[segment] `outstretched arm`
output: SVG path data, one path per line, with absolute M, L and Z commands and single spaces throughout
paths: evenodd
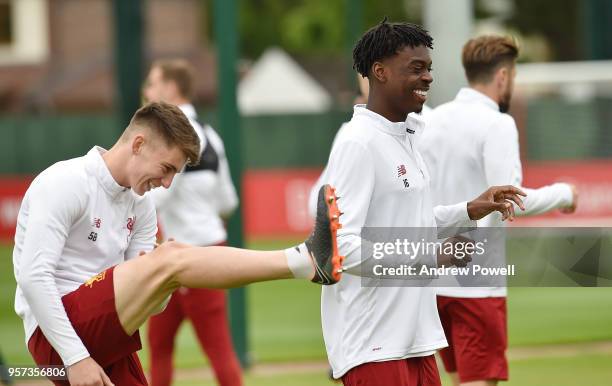
M 463 202 L 451 205 L 434 207 L 434 212 L 439 238 L 451 237 L 461 233 L 467 229 L 476 227 L 475 221 L 481 219 L 491 213 L 496 211 L 502 214 L 502 220 L 509 219 L 511 222 L 515 216 L 515 206 L 524 211 L 524 206 L 522 198 L 527 194 L 514 186 L 507 185 L 505 186 L 492 186 L 475 199 L 468 202 Z
M 498 185 L 512 185 L 521 188 L 527 195 L 524 200 L 524 211 L 516 211 L 516 216 L 525 216 L 541 214 L 557 208 L 575 208 L 577 196 L 576 188 L 566 183 L 558 183 L 535 189 L 522 188 L 522 166 L 521 164 L 517 129 L 513 119 L 509 116 L 504 116 L 498 126 L 491 128 L 483 146 L 483 158 L 487 182 L 489 186 Z
M 563 213 L 572 213 L 576 210 L 578 193 L 575 186 L 567 183 L 557 183 L 534 189 L 528 188 L 522 188 L 528 194 L 524 201 L 525 207 L 525 211 L 517 212 L 517 216 L 532 216 L 548 212 L 555 209 L 559 209 Z

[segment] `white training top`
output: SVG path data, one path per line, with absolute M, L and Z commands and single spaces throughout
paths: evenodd
M 311 217 L 315 218 L 316 214 L 317 202 L 318 194 L 320 186 L 323 185 L 322 180 L 321 180 L 326 171 L 327 165 L 313 186 L 311 190 L 309 195 L 308 208 L 308 212 Z M 423 121 L 432 110 L 429 106 L 423 105 L 423 110 L 419 113 L 410 113 L 407 118 L 415 118 Z M 341 125 L 332 142 L 332 147 L 333 147 L 337 139 L 345 129 L 346 125 L 346 122 Z
M 211 126 L 205 125 L 203 128 L 197 120 L 196 112 L 193 106 L 188 104 L 178 106 L 188 118 L 199 137 L 202 156 L 200 164 L 194 167 L 188 167 L 174 177 L 172 184 L 169 189 L 157 188 L 148 193 L 153 199 L 157 208 L 160 226 L 165 238 L 173 238 L 177 241 L 200 246 L 214 245 L 226 241 L 227 235 L 222 216 L 228 216 L 235 210 L 238 204 L 238 197 L 231 179 L 230 171 L 222 140 Z
M 346 257 L 344 266 L 348 268 L 339 284 L 322 288 L 322 321 L 324 338 L 329 360 L 336 379 L 352 368 L 364 363 L 430 355 L 447 345 L 438 315 L 434 289 L 426 287 L 363 287 L 359 273 L 361 261 L 361 227 L 402 227 L 475 226 L 475 222 L 469 220 L 465 201 L 452 206 L 433 208 L 431 201 L 427 168 L 415 146 L 416 138 L 424 128 L 422 122 L 410 117 L 404 122 L 394 123 L 358 104 L 352 117 L 334 144 L 326 170 L 320 181 L 334 186 L 340 199 L 338 205 L 345 214 L 342 218 L 343 228 L 338 231 L 339 252 Z
M 15 299 L 15 311 L 24 321 L 26 344 L 38 326 L 62 359 L 64 365 L 69 366 L 89 356 L 88 352 L 69 321 L 61 300 L 62 296 L 73 291 L 90 278 L 104 270 L 135 256 L 141 251 L 149 251 L 153 247 L 157 230 L 154 206 L 150 198 L 137 196 L 131 189 L 123 188 L 114 180 L 101 155 L 105 150 L 95 146 L 85 156 L 56 163 L 38 175 L 27 190 L 18 215 L 13 256 L 14 272 L 17 283 Z
M 427 127 L 418 144 L 431 173 L 432 198 L 435 205 L 445 205 L 459 201 L 474 199 L 491 186 L 496 185 L 511 185 L 522 187 L 522 169 L 519 150 L 518 131 L 512 116 L 499 112 L 499 107 L 494 100 L 472 88 L 462 88 L 455 99 L 434 109 L 426 118 Z M 563 182 L 536 189 L 522 188 L 528 195 L 523 199 L 526 211 L 515 208 L 517 216 L 538 214 L 557 208 L 571 205 L 573 199 L 571 187 Z M 477 287 L 471 288 L 445 287 L 438 289 L 438 294 L 446 296 L 463 297 L 483 297 L 506 296 L 506 287 Z M 501 215 L 496 211 L 478 222 L 478 227 L 495 227 L 502 226 Z

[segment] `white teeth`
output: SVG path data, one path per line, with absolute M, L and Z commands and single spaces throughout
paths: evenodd
M 418 95 L 423 97 L 427 97 L 427 91 L 423 90 L 415 90 L 414 93 Z

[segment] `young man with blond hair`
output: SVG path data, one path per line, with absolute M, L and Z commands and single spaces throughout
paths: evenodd
M 418 145 L 431 173 L 431 189 L 434 205 L 445 205 L 466 199 L 490 185 L 507 184 L 520 187 L 523 181 L 517 129 L 513 118 L 507 114 L 512 96 L 519 48 L 513 38 L 502 36 L 481 36 L 468 41 L 463 48 L 462 60 L 469 86 L 460 90 L 455 99 L 434 109 L 427 117 L 427 127 Z M 438 288 L 437 302 L 441 320 L 449 345 L 440 351 L 443 362 L 455 385 L 489 386 L 508 379 L 508 364 L 505 355 L 507 339 L 506 287 L 459 287 Z M 562 182 L 536 189 L 521 188 L 528 194 L 524 201 L 525 210 L 516 212 L 520 216 L 538 214 L 557 208 L 565 212 L 573 212 L 576 205 L 576 192 L 573 186 Z M 502 223 L 500 216 L 494 213 L 478 221 L 478 227 L 501 227 Z
M 138 329 L 152 314 L 159 312 L 168 296 L 181 286 L 199 288 L 229 288 L 259 281 L 289 278 L 308 278 L 320 284 L 333 284 L 339 280 L 342 258 L 337 255 L 335 233 L 339 225 L 333 190 L 327 185 L 320 192 L 319 212 L 314 231 L 306 242 L 283 251 L 255 251 L 223 247 L 193 247 L 175 242 L 168 242 L 153 250 L 157 229 L 153 201 L 145 192 L 161 186 L 169 188 L 175 176 L 187 163 L 196 165 L 199 160 L 199 139 L 186 117 L 177 107 L 164 103 L 150 103 L 139 109 L 118 141 L 108 151 L 96 146 L 82 157 L 56 163 L 37 176 L 26 192 L 18 217 L 13 256 L 14 272 L 17 283 L 15 310 L 24 322 L 27 345 L 37 365 L 63 365 L 67 367 L 67 380 L 53 381 L 57 385 L 87 386 L 94 385 L 114 385 L 127 386 L 147 384 L 136 353 L 141 347 Z

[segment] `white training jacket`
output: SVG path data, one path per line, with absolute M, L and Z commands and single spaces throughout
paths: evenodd
M 309 195 L 308 208 L 308 212 L 311 218 L 315 219 L 316 213 L 318 193 L 320 186 L 323 185 L 322 180 L 321 180 L 326 171 L 327 165 L 313 186 L 311 190 Z M 410 118 L 415 118 L 419 120 L 424 120 L 432 109 L 424 104 L 421 113 L 411 113 L 407 116 Z M 346 125 L 346 122 L 341 125 L 332 142 L 332 148 L 335 143 L 337 139 L 345 129 Z
M 536 189 L 529 189 L 522 187 L 522 169 L 519 150 L 518 131 L 513 118 L 509 114 L 500 113 L 498 104 L 487 96 L 472 88 L 462 88 L 454 100 L 435 108 L 426 118 L 427 129 L 421 137 L 418 145 L 431 174 L 431 189 L 434 205 L 445 205 L 463 200 L 470 200 L 475 198 L 491 186 L 498 185 L 513 185 L 522 189 L 528 194 L 523 200 L 526 208 L 525 212 L 516 207 L 516 216 L 534 215 L 572 204 L 573 198 L 571 188 L 568 184 L 558 183 Z M 437 289 L 439 295 L 458 297 L 488 297 L 505 296 L 507 292 L 506 287 L 475 287 L 471 288 L 445 287 Z M 478 227 L 498 227 L 503 225 L 500 214 L 496 212 L 478 221 Z
M 238 204 L 238 197 L 231 179 L 230 171 L 222 140 L 212 127 L 206 125 L 202 126 L 197 120 L 196 110 L 190 103 L 178 106 L 188 118 L 199 137 L 202 156 L 200 164 L 194 167 L 188 167 L 176 175 L 169 189 L 157 188 L 146 194 L 152 196 L 158 212 L 160 226 L 165 238 L 173 238 L 177 241 L 200 246 L 215 245 L 226 241 L 227 235 L 222 216 L 229 216 L 236 208 Z
M 358 274 L 361 261 L 361 227 L 417 227 L 476 226 L 475 222 L 469 220 L 465 202 L 446 207 L 433 208 L 429 186 L 429 172 L 414 145 L 423 128 L 423 123 L 409 116 L 405 122 L 394 123 L 360 105 L 356 105 L 352 119 L 338 136 L 333 146 L 325 173 L 321 178 L 321 183 L 329 183 L 337 189 L 340 210 L 346 213 L 341 217 L 343 228 L 338 231 L 339 252 L 346 257 L 344 266 L 348 268 L 339 284 L 322 288 L 322 321 L 324 338 L 329 360 L 336 379 L 352 368 L 364 363 L 430 355 L 447 344 L 438 315 L 434 289 L 426 287 L 364 287 Z
M 38 175 L 27 190 L 18 215 L 13 256 L 14 272 L 17 283 L 15 299 L 15 311 L 23 319 L 26 339 L 26 345 L 38 325 L 55 350 L 59 353 L 64 365 L 69 366 L 89 356 L 88 352 L 69 321 L 61 300 L 62 296 L 73 291 L 89 279 L 106 269 L 153 248 L 157 229 L 154 205 L 150 198 L 138 196 L 130 189 L 121 187 L 113 178 L 100 154 L 106 150 L 95 146 L 86 156 L 56 163 Z

